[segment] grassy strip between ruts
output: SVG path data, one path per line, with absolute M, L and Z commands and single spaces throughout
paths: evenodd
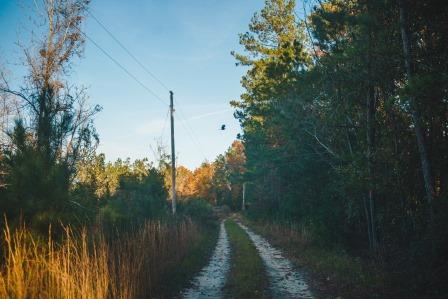
M 270 294 L 268 288 L 268 282 L 262 260 L 255 247 L 249 239 L 246 233 L 232 220 L 227 220 L 225 224 L 228 233 L 232 251 L 232 259 L 231 270 L 227 284 L 225 288 L 225 292 L 226 298 L 232 298 L 236 299 L 243 298 L 270 298 Z
M 207 264 L 218 239 L 219 225 L 208 225 L 201 227 L 199 236 L 190 247 L 187 253 L 179 264 L 172 263 L 165 272 L 164 278 L 161 280 L 164 282 L 156 292 L 155 298 L 177 298 L 181 291 L 187 287 L 197 273 Z

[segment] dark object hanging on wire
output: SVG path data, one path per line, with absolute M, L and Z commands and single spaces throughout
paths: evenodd
M 226 125 L 224 123 L 221 127 L 221 130 L 225 130 L 226 129 Z

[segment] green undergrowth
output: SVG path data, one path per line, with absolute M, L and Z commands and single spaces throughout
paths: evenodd
M 225 290 L 226 297 L 235 299 L 244 298 L 270 298 L 268 288 L 267 289 L 268 283 L 263 263 L 255 247 L 249 239 L 246 233 L 232 220 L 227 220 L 225 224 L 228 233 L 232 251 L 232 256 L 231 269 L 228 281 Z
M 384 278 L 376 268 L 363 263 L 360 259 L 335 250 L 328 250 L 312 246 L 299 252 L 292 253 L 292 259 L 296 264 L 305 266 L 312 271 L 315 277 L 320 278 L 316 283 L 316 287 L 319 288 L 324 292 L 337 292 L 342 298 L 359 298 L 360 295 L 364 298 L 373 298 L 384 297 L 379 293 L 383 293 L 382 286 L 384 286 Z

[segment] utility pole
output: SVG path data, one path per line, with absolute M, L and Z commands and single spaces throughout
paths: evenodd
M 170 91 L 170 105 L 171 127 L 171 159 L 172 181 L 172 210 L 173 216 L 176 212 L 176 171 L 175 156 L 175 152 L 174 131 L 174 110 L 173 97 L 173 93 L 174 92 Z

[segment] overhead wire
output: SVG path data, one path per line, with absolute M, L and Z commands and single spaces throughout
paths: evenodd
M 188 119 L 183 112 L 181 106 L 177 100 L 176 103 L 179 109 L 179 116 L 185 120 L 183 121 L 182 122 L 183 125 L 185 123 L 184 127 L 186 130 L 188 135 L 190 135 L 190 138 L 196 145 L 200 151 L 204 158 L 204 160 L 207 160 L 206 156 L 202 150 L 203 147 L 202 144 L 195 134 L 194 130 L 193 130 L 188 121 Z
M 131 78 L 161 103 L 166 106 L 168 105 L 164 100 L 151 89 L 141 81 L 117 60 L 102 47 L 92 38 L 79 28 L 77 28 L 82 35 L 87 39 L 106 56 L 123 71 Z M 132 53 L 98 18 L 97 19 L 89 9 L 87 12 L 100 26 L 132 59 L 149 75 L 155 80 L 165 89 L 168 91 L 170 91 L 166 84 L 165 84 L 153 73 L 134 55 Z M 202 146 L 199 140 L 196 136 L 186 117 L 185 117 L 183 113 L 180 105 L 178 101 L 175 101 L 179 108 L 180 116 L 185 120 L 180 122 L 184 127 L 184 128 L 192 142 L 197 147 L 204 157 L 205 160 L 207 158 L 202 150 Z M 165 119 L 162 130 L 161 137 L 163 136 L 165 130 L 169 112 L 168 109 Z M 35 3 L 38 9 L 37 3 Z
M 190 129 L 187 122 L 187 119 L 182 114 L 178 114 L 184 119 L 180 121 L 181 124 L 184 128 L 188 136 L 192 142 L 197 148 L 202 155 L 205 161 L 207 158 L 205 154 L 202 149 L 203 148 L 200 142 L 195 138 L 193 134 L 194 134 L 190 126 Z
M 155 80 L 164 88 L 168 91 L 170 91 L 170 89 L 153 73 L 125 46 L 98 18 L 96 18 L 90 10 L 87 10 L 87 12 L 100 26 L 105 31 L 134 61 L 149 75 Z
M 91 42 L 105 55 L 130 77 L 159 101 L 165 105 L 169 105 L 165 101 L 141 81 L 127 69 L 114 58 L 96 42 L 94 40 L 78 27 L 76 27 L 81 34 Z M 129 52 L 119 40 L 115 38 L 111 32 L 95 17 L 93 15 L 89 10 L 86 10 L 103 28 L 107 32 L 113 37 L 116 42 L 126 50 L 128 54 L 132 57 L 150 74 L 152 73 L 144 67 L 135 57 L 132 53 Z M 37 10 L 41 12 L 41 8 L 35 0 L 33 0 Z M 159 80 L 152 74 L 153 77 L 163 85 L 165 84 Z
M 89 10 L 87 10 L 88 13 L 108 35 L 130 56 L 146 73 L 162 86 L 165 90 L 170 91 L 166 84 L 160 79 L 143 64 L 122 42 Z M 202 154 L 206 161 L 206 156 L 202 149 L 202 145 L 189 122 L 182 109 L 180 103 L 176 100 L 176 105 L 178 109 L 179 113 L 178 115 L 184 120 L 179 122 L 184 128 L 188 136 L 192 142 L 198 149 Z M 94 41 L 84 33 L 85 36 L 107 56 L 119 66 L 124 71 L 130 76 L 134 78 L 140 85 L 146 89 L 149 89 L 139 80 L 128 71 L 112 57 Z M 151 90 L 147 90 L 159 100 L 165 104 L 163 100 Z M 165 123 L 162 134 L 163 135 L 165 128 Z
M 168 117 L 170 110 L 168 109 L 165 117 L 163 125 L 160 139 L 162 139 L 165 132 L 166 127 L 168 119 Z
M 79 29 L 81 34 L 82 34 L 91 42 L 105 55 L 112 61 L 120 68 L 130 77 L 135 81 L 143 88 L 152 95 L 165 106 L 168 105 L 164 100 L 148 87 L 127 69 L 114 58 L 105 50 L 89 36 L 78 28 Z

